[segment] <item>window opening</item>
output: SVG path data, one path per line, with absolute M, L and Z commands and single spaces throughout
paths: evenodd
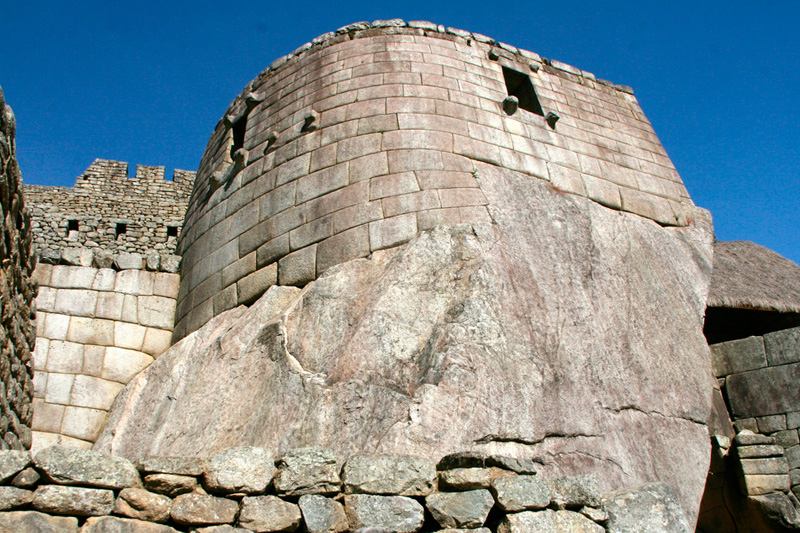
M 127 233 L 127 224 L 125 223 L 117 223 L 116 226 L 115 235 L 118 240 L 120 236 Z
M 503 73 L 508 95 L 517 97 L 519 101 L 519 107 L 544 117 L 544 113 L 529 76 L 521 72 L 505 67 L 503 67 Z
M 178 235 L 178 227 L 176 226 L 167 226 L 167 237 L 177 237 Z
M 68 220 L 67 229 L 66 235 L 69 236 L 70 232 L 77 231 L 79 231 L 79 225 L 78 220 Z
M 246 129 L 247 127 L 247 114 L 245 114 L 238 120 L 232 124 L 232 144 L 230 152 L 231 159 L 233 158 L 236 151 L 243 148 Z

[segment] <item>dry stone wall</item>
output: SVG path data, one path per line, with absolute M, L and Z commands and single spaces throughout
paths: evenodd
M 290 451 L 275 460 L 269 449 L 245 447 L 231 448 L 207 459 L 191 457 L 143 457 L 136 463 L 98 453 L 56 446 L 40 451 L 32 460 L 28 452 L 0 452 L 0 531 L 55 530 L 88 533 L 115 531 L 148 531 L 163 533 L 180 531 L 227 532 L 272 532 L 342 533 L 366 528 L 397 533 L 427 532 L 440 530 L 509 533 L 528 531 L 580 531 L 590 533 L 633 531 L 688 532 L 690 528 L 673 492 L 665 485 L 657 483 L 601 495 L 595 478 L 589 474 L 545 480 L 536 475 L 530 462 L 471 453 L 450 455 L 437 463 L 415 456 L 362 455 L 352 457 L 342 466 L 331 451 L 309 448 Z
M 128 163 L 124 162 L 97 159 L 76 180 L 74 187 L 57 187 L 26 185 L 24 191 L 33 217 L 34 246 L 43 258 L 58 253 L 63 249 L 84 248 L 102 249 L 110 253 L 121 252 L 148 254 L 173 254 L 182 225 L 188 199 L 193 185 L 195 172 L 175 170 L 172 181 L 164 180 L 164 167 L 137 165 L 135 178 L 128 178 Z
M 273 284 L 301 286 L 336 264 L 408 241 L 411 237 L 438 224 L 492 221 L 475 162 L 511 169 L 550 183 L 558 191 L 591 199 L 609 208 L 631 212 L 667 225 L 689 225 L 692 203 L 677 173 L 629 88 L 596 79 L 592 74 L 480 35 L 428 23 L 393 20 L 354 24 L 319 37 L 269 66 L 237 97 L 215 129 L 203 157 L 178 248 L 184 259 L 175 338 L 181 338 L 223 311 L 254 300 Z
M 75 249 L 74 257 L 67 249 L 63 252 L 70 264 L 38 264 L 34 274 L 40 288 L 37 298 L 37 344 L 33 355 L 35 392 L 33 422 L 33 451 L 57 443 L 64 443 L 85 448 L 90 447 L 104 426 L 107 414 L 120 390 L 137 374 L 170 347 L 179 281 L 178 256 L 150 256 L 146 259 L 139 254 L 93 254 L 91 249 Z M 98 257 L 116 268 L 97 268 Z M 82 265 L 72 259 L 84 259 Z
M 5 104 L 3 92 L 0 87 L 0 320 L 2 324 L 0 328 L 0 449 L 26 449 L 31 447 L 32 392 L 33 394 L 31 354 L 35 341 L 35 330 L 33 325 L 35 286 L 31 278 L 34 260 L 30 252 L 32 235 L 30 217 L 26 211 L 22 191 L 22 177 L 15 155 L 15 119 L 12 109 Z

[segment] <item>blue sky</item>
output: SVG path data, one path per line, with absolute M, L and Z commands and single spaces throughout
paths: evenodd
M 425 20 L 481 33 L 594 73 L 599 77 L 634 87 L 641 105 L 679 171 L 695 203 L 713 212 L 718 240 L 752 239 L 800 264 L 800 1 L 656 1 L 461 2 L 412 1 L 399 2 L 212 2 L 208 1 L 72 2 L 5 0 L 0 7 L 0 83 L 18 118 L 17 151 L 26 183 L 69 186 L 95 157 L 113 159 L 172 168 L 196 169 L 209 136 L 230 101 L 270 62 L 316 36 L 354 21 L 393 18 Z

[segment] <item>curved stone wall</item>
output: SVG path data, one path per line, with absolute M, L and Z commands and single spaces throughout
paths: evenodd
M 200 166 L 178 246 L 183 262 L 174 338 L 184 337 L 227 308 L 252 302 L 272 284 L 304 285 L 333 265 L 408 241 L 419 232 L 443 223 L 492 221 L 474 162 L 479 161 L 522 172 L 565 193 L 588 197 L 610 208 L 635 213 L 664 225 L 688 225 L 692 201 L 630 89 L 597 79 L 592 74 L 476 34 L 428 23 L 393 20 L 354 24 L 322 36 L 274 62 L 235 99 L 213 133 Z M 539 105 L 524 90 L 529 79 Z

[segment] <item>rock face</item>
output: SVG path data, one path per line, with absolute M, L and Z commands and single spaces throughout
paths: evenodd
M 708 419 L 713 386 L 709 351 L 701 330 L 710 269 L 711 222 L 697 209 L 693 225 L 668 229 L 642 217 L 611 210 L 514 171 L 476 162 L 474 172 L 488 200 L 492 224 L 441 226 L 419 235 L 407 244 L 333 267 L 303 289 L 274 287 L 249 309 L 235 308 L 220 315 L 170 349 L 125 388 L 114 407 L 95 449 L 136 460 L 143 455 L 210 455 L 231 445 L 258 445 L 280 454 L 295 447 L 316 446 L 333 449 L 340 457 L 363 453 L 413 454 L 437 459 L 448 453 L 466 449 L 536 461 L 543 475 L 596 474 L 601 490 L 662 480 L 675 490 L 691 521 L 696 516 L 709 461 Z

